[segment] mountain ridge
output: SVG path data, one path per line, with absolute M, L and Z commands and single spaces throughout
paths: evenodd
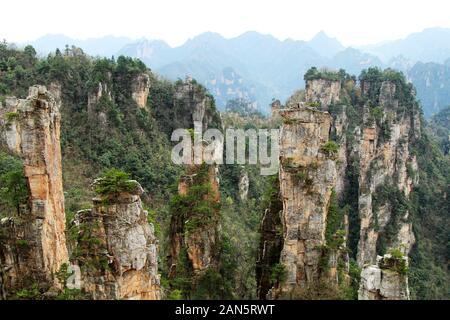
M 96 39 L 76 40 L 63 35 L 47 35 L 30 43 L 40 52 L 52 51 L 56 48 L 63 49 L 67 43 L 80 47 L 88 54 L 109 57 L 123 55 L 139 58 L 149 67 L 157 73 L 170 80 L 191 76 L 204 85 L 214 94 L 219 108 L 223 110 L 230 99 L 246 99 L 251 104 L 256 104 L 260 111 L 267 114 L 272 97 L 287 99 L 292 91 L 304 87 L 298 74 L 303 74 L 312 66 L 336 69 L 345 69 L 355 74 L 366 68 L 375 66 L 383 68 L 390 67 L 402 71 L 418 88 L 418 97 L 424 104 L 424 113 L 428 117 L 450 104 L 450 99 L 441 90 L 437 93 L 422 84 L 431 72 L 431 78 L 442 78 L 437 72 L 445 67 L 435 68 L 430 65 L 418 75 L 417 64 L 423 62 L 432 62 L 441 65 L 450 64 L 450 39 L 438 35 L 450 35 L 450 29 L 440 28 L 429 28 L 400 39 L 369 46 L 345 47 L 335 38 L 330 37 L 323 31 L 318 32 L 314 37 L 307 41 L 290 39 L 281 40 L 269 34 L 264 34 L 254 31 L 247 31 L 235 37 L 227 38 L 215 32 L 206 32 L 190 38 L 181 45 L 171 46 L 163 40 L 131 39 L 124 37 L 107 36 Z M 442 82 L 437 82 L 437 87 L 448 86 Z M 225 74 L 234 74 L 233 78 L 227 78 Z M 230 69 L 234 72 L 225 72 Z

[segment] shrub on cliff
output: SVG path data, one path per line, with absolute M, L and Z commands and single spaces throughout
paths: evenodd
M 320 70 L 315 67 L 311 67 L 305 74 L 304 76 L 304 80 L 307 81 L 311 80 L 320 79 L 336 81 L 340 80 L 340 76 L 339 72 L 323 69 Z
M 339 150 L 339 146 L 336 142 L 332 141 L 327 141 L 321 148 L 322 152 L 323 152 L 329 157 L 333 157 L 337 154 Z
M 401 251 L 402 250 L 395 248 L 391 248 L 388 252 L 383 258 L 381 268 L 390 270 L 395 271 L 403 275 L 407 275 L 408 271 L 407 259 Z
M 351 80 L 355 81 L 357 79 L 353 76 L 350 76 L 345 70 L 341 69 L 338 71 L 331 70 L 323 68 L 321 69 L 317 69 L 316 67 L 312 67 L 305 73 L 304 78 L 305 81 L 320 79 L 334 81 L 344 81 Z
M 95 192 L 100 195 L 104 196 L 108 195 L 112 195 L 124 192 L 131 192 L 135 191 L 138 187 L 138 183 L 134 180 L 130 180 L 130 175 L 120 170 L 112 168 L 103 173 L 100 177 L 96 179 L 93 185 Z
M 190 187 L 186 195 L 174 195 L 170 202 L 170 211 L 172 215 L 180 218 L 183 222 L 185 232 L 192 232 L 199 228 L 206 226 L 217 218 L 215 214 L 220 210 L 220 204 L 214 199 L 212 187 L 211 183 L 208 180 L 208 167 L 204 163 L 199 169 L 194 178 L 193 183 Z

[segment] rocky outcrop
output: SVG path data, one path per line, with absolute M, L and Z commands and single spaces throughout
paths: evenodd
M 391 254 L 387 254 L 382 257 L 378 255 L 377 260 L 377 264 L 366 266 L 361 273 L 361 280 L 358 295 L 358 300 L 409 300 L 409 296 L 408 279 L 406 274 L 407 262 L 408 261 L 406 257 L 398 258 L 393 258 Z
M 177 266 L 182 258 L 181 255 L 186 252 L 190 267 L 194 275 L 198 275 L 209 268 L 215 268 L 218 262 L 216 246 L 219 240 L 220 193 L 219 189 L 218 172 L 216 166 L 203 164 L 201 165 L 193 165 L 187 166 L 185 174 L 180 179 L 178 187 L 178 193 L 182 200 L 180 202 L 184 207 L 180 208 L 181 212 L 176 212 L 172 213 L 171 221 L 169 266 L 170 266 L 169 277 L 174 278 L 177 274 Z M 184 203 L 184 200 L 191 202 L 192 203 Z M 209 208 L 200 208 L 205 205 Z
M 148 74 L 143 73 L 135 77 L 131 84 L 131 89 L 132 97 L 133 99 L 140 108 L 145 108 L 147 103 L 148 95 L 149 97 L 150 82 L 150 78 Z
M 4 237 L 0 244 L 0 261 L 2 266 L 7 272 L 7 279 L 6 287 L 25 287 L 33 283 L 39 283 L 44 289 L 57 284 L 54 278 L 54 274 L 59 271 L 62 264 L 68 262 L 68 253 L 66 248 L 65 225 L 64 196 L 62 185 L 61 152 L 60 145 L 60 105 L 58 87 L 52 84 L 52 93 L 43 86 L 34 86 L 29 89 L 29 96 L 25 99 L 19 99 L 11 98 L 7 99 L 5 108 L 0 108 L 0 119 L 2 130 L 2 139 L 10 151 L 18 155 L 23 161 L 25 175 L 29 190 L 29 203 L 23 205 L 18 215 L 5 218 L 2 222 L 1 230 Z
M 107 72 L 102 75 L 103 80 L 98 82 L 90 91 L 88 95 L 87 108 L 89 117 L 96 120 L 100 124 L 102 128 L 106 128 L 108 123 L 108 105 L 115 104 L 116 98 L 113 93 L 115 88 L 120 84 L 121 79 L 114 78 L 111 72 Z M 127 85 L 125 89 L 139 108 L 146 108 L 150 87 L 150 76 L 146 73 L 139 73 L 131 79 Z
M 196 153 L 203 154 L 207 145 L 204 140 L 200 146 L 193 146 L 191 164 L 185 164 L 183 174 L 180 178 L 178 186 L 178 196 L 173 199 L 171 211 L 170 236 L 170 252 L 168 257 L 169 277 L 173 279 L 179 275 L 181 269 L 185 272 L 184 276 L 192 277 L 192 289 L 195 289 L 196 282 L 206 269 L 216 269 L 218 265 L 218 253 L 220 222 L 220 196 L 217 164 L 196 163 L 198 158 Z M 191 78 L 187 78 L 184 82 L 179 82 L 176 87 L 174 106 L 180 110 L 180 116 L 184 116 L 181 122 L 187 128 L 193 128 L 196 134 L 202 134 L 198 131 L 205 130 L 211 126 L 216 128 L 220 126 L 220 119 L 217 112 L 213 106 L 212 98 L 207 94 L 204 88 L 200 86 Z
M 271 107 L 271 116 L 273 117 L 277 117 L 279 116 L 279 112 L 281 107 L 281 104 L 279 100 L 276 100 L 272 102 Z
M 327 222 L 327 216 L 333 189 L 336 183 L 337 174 L 335 161 L 333 156 L 324 152 L 323 146 L 329 142 L 332 119 L 329 113 L 303 106 L 297 109 L 289 109 L 280 111 L 284 121 L 280 141 L 280 190 L 283 207 L 282 219 L 284 239 L 280 259 L 286 270 L 286 280 L 281 287 L 281 292 L 287 293 L 298 288 L 304 288 L 317 282 L 320 275 L 319 261 L 322 255 L 321 247 L 326 244 L 325 234 Z
M 327 110 L 327 107 L 336 102 L 340 99 L 341 84 L 339 80 L 319 79 L 314 79 L 306 81 L 306 101 L 309 103 L 320 103 L 321 107 Z
M 376 262 L 377 248 L 385 250 L 395 247 L 401 248 L 406 255 L 408 253 L 415 241 L 407 207 L 399 207 L 398 202 L 406 202 L 413 187 L 417 182 L 417 163 L 416 158 L 410 151 L 411 140 L 418 133 L 414 132 L 420 127 L 417 116 L 411 112 L 398 112 L 412 107 L 400 104 L 395 93 L 398 89 L 393 82 L 384 81 L 381 85 L 378 95 L 379 108 L 364 105 L 363 110 L 364 127 L 358 132 L 359 142 L 359 167 L 360 171 L 359 180 L 359 194 L 360 240 L 359 239 L 357 261 L 361 267 L 367 264 L 372 264 Z M 374 96 L 370 89 L 376 86 L 366 80 L 362 86 L 363 92 L 367 97 Z M 394 201 L 390 200 L 395 197 Z
M 335 189 L 338 198 L 340 201 L 343 197 L 348 184 L 346 171 L 348 167 L 349 159 L 348 159 L 352 152 L 351 150 L 347 150 L 347 131 L 349 126 L 349 122 L 346 113 L 346 106 L 344 105 L 333 114 L 333 122 L 331 130 L 331 136 L 337 143 L 340 147 L 337 154 L 337 159 L 336 163 L 337 167 L 337 179 Z
M 348 283 L 349 258 L 347 247 L 351 248 L 362 272 L 360 299 L 403 299 L 407 297 L 407 278 L 402 272 L 394 274 L 388 264 L 390 256 L 377 260 L 377 255 L 383 255 L 393 250 L 406 257 L 415 242 L 408 206 L 409 196 L 418 178 L 418 166 L 415 156 L 411 151 L 411 146 L 420 136 L 420 118 L 413 90 L 399 74 L 371 70 L 369 75 L 364 74 L 360 89 L 353 80 L 341 82 L 328 79 L 308 79 L 305 96 L 298 91 L 288 101 L 286 108 L 281 107 L 279 112 L 283 120 L 280 144 L 280 196 L 283 206 L 280 222 L 283 232 L 279 257 L 272 252 L 272 260 L 263 254 L 266 245 L 275 243 L 273 235 L 267 231 L 276 230 L 274 215 L 267 211 L 264 216 L 258 261 L 271 261 L 257 266 L 258 289 L 264 288 L 261 298 L 305 297 L 304 292 L 324 281 L 333 284 Z M 278 260 L 286 277 L 282 283 L 271 283 L 272 289 L 267 289 L 268 280 L 264 276 L 263 267 L 267 270 L 277 265 Z M 295 294 L 299 290 L 304 293 Z
M 246 201 L 248 196 L 249 188 L 249 177 L 247 172 L 243 169 L 239 178 L 239 183 L 238 188 L 239 186 L 239 196 L 241 200 L 242 201 Z
M 112 75 L 108 74 L 109 81 L 104 83 L 100 82 L 98 83 L 98 87 L 90 93 L 88 95 L 88 103 L 87 108 L 89 117 L 92 119 L 97 119 L 99 124 L 104 128 L 107 126 L 107 115 L 105 111 L 98 107 L 102 99 L 105 101 L 112 101 L 112 97 L 110 89 L 107 83 L 111 83 L 111 76 Z
M 157 300 L 161 298 L 160 285 L 160 277 L 158 273 L 157 253 L 158 243 L 154 233 L 154 226 L 147 221 L 147 213 L 143 208 L 140 196 L 144 191 L 136 181 L 128 181 L 135 186 L 132 191 L 125 191 L 92 199 L 95 205 L 92 209 L 79 211 L 73 225 L 77 231 L 77 246 L 74 251 L 74 263 L 80 267 L 81 273 L 81 289 L 95 299 Z
M 213 98 L 207 93 L 205 88 L 197 84 L 195 80 L 189 77 L 188 77 L 183 81 L 176 84 L 174 98 L 174 108 L 180 111 L 175 115 L 178 119 L 182 128 L 193 128 L 193 124 L 196 122 L 202 123 L 202 130 L 205 130 L 209 127 L 217 128 L 220 123 L 220 118 L 215 108 L 213 108 Z
M 94 109 L 95 105 L 99 103 L 102 98 L 103 97 L 109 100 L 112 100 L 111 92 L 108 86 L 108 83 L 104 83 L 100 82 L 99 81 L 97 89 L 88 94 L 88 112 L 90 113 L 94 112 Z M 111 74 L 107 77 L 111 78 Z M 112 80 L 110 79 L 109 83 Z

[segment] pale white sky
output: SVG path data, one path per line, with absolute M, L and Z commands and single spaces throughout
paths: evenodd
M 134 38 L 163 39 L 173 46 L 181 44 L 189 38 L 206 31 L 217 32 L 228 38 L 233 37 L 250 30 L 271 34 L 282 40 L 288 38 L 299 40 L 308 40 L 319 31 L 323 30 L 330 36 L 338 38 L 344 45 L 360 45 L 402 38 L 410 33 L 419 31 L 429 27 L 450 27 L 450 1 L 446 0 L 307 0 L 177 0 L 5 0 L 0 5 L 0 39 L 5 39 L 10 42 L 19 42 L 35 39 L 46 34 L 61 34 L 80 39 L 113 35 Z

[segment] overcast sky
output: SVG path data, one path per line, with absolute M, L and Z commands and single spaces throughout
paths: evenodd
M 61 34 L 80 39 L 113 35 L 134 38 L 163 39 L 173 46 L 182 44 L 187 39 L 206 31 L 217 32 L 228 38 L 233 37 L 250 30 L 273 35 L 282 40 L 288 38 L 299 40 L 308 40 L 319 31 L 323 30 L 330 36 L 338 38 L 344 45 L 361 45 L 402 38 L 410 33 L 419 31 L 429 27 L 450 27 L 450 1 L 446 0 L 404 0 L 279 0 L 157 0 L 69 0 L 8 0 L 0 2 L 0 37 L 10 42 L 19 42 L 35 39 L 46 34 Z

